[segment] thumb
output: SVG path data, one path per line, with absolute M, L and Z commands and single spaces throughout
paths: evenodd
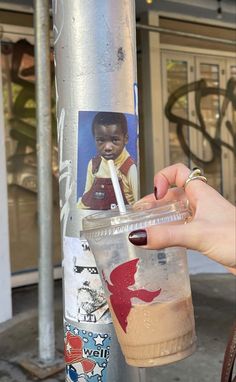
M 190 223 L 177 225 L 175 224 L 166 224 L 149 227 L 144 230 L 140 230 L 134 231 L 130 233 L 129 238 L 130 242 L 135 245 L 144 246 L 148 249 L 161 249 L 167 247 L 180 246 L 197 250 L 198 248 L 198 241 L 196 236 L 195 225 L 191 221 Z

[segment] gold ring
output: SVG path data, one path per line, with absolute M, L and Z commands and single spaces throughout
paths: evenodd
M 205 183 L 207 183 L 207 178 L 204 176 L 199 168 L 194 168 L 190 173 L 184 184 L 183 188 L 185 189 L 189 182 L 193 180 L 200 180 L 204 182 Z

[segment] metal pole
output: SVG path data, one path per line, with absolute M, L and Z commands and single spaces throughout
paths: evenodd
M 94 259 L 88 245 L 80 239 L 81 223 L 83 216 L 94 211 L 78 208 L 81 184 L 84 186 L 88 162 L 86 158 L 87 153 L 91 154 L 95 144 L 91 131 L 92 125 L 92 116 L 99 112 L 124 113 L 131 118 L 136 117 L 137 109 L 135 11 L 133 0 L 99 0 L 54 0 L 53 5 L 56 82 L 59 154 L 61 219 L 63 250 L 63 273 L 66 373 L 68 381 L 135 382 L 139 380 L 138 369 L 127 366 L 116 338 Z M 137 149 L 136 135 L 130 131 L 130 139 Z M 137 123 L 133 129 L 137 129 Z
M 50 86 L 51 82 L 50 75 L 50 61 L 49 30 L 49 0 L 35 0 L 35 29 L 36 41 L 35 46 L 36 68 L 36 92 L 37 114 L 37 147 L 38 169 L 38 193 L 39 237 L 39 302 L 38 306 L 39 314 L 39 358 L 41 362 L 48 363 L 52 363 L 55 358 L 55 344 L 54 321 L 53 296 L 53 275 L 52 252 L 52 184 L 51 161 L 51 97 Z
M 235 46 L 235 41 L 233 40 L 224 39 L 216 37 L 212 37 L 191 33 L 168 29 L 161 27 L 137 23 L 136 26 L 137 29 L 141 29 L 154 32 L 166 34 L 174 35 L 183 37 L 192 38 L 205 41 L 220 43 Z
M 0 231 L 0 260 L 1 264 L 0 271 L 0 275 L 1 283 L 2 287 L 0 291 L 0 323 L 1 323 L 12 318 L 12 308 L 11 285 L 10 253 L 9 246 L 8 214 L 8 206 L 7 183 L 6 161 L 5 142 L 4 110 L 3 103 L 2 74 L 1 59 L 0 59 L 0 127 L 0 180 L 1 210 Z M 1 43 L 0 48 L 1 50 Z

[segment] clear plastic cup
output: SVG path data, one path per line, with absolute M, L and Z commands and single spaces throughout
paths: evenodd
M 118 210 L 110 210 L 90 215 L 83 219 L 83 230 L 80 234 L 86 238 L 95 257 L 96 262 L 105 290 L 115 329 L 121 348 L 127 363 L 133 366 L 146 367 L 171 363 L 182 359 L 190 355 L 194 352 L 196 344 L 194 317 L 186 255 L 186 249 L 179 247 L 166 248 L 161 250 L 148 250 L 131 244 L 128 239 L 128 234 L 132 231 L 160 224 L 182 224 L 188 220 L 190 216 L 186 202 L 177 202 L 161 205 L 157 203 L 138 204 L 136 209 L 129 208 L 125 214 L 120 214 Z

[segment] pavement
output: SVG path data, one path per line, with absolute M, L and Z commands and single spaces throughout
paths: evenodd
M 221 370 L 225 348 L 231 326 L 236 317 L 236 278 L 229 274 L 204 274 L 191 276 L 191 282 L 196 324 L 197 339 L 197 350 L 191 357 L 170 365 L 146 369 L 146 382 L 215 382 L 220 381 Z M 0 325 L 0 382 L 26 382 L 40 380 L 29 370 L 22 366 L 24 360 L 37 358 L 38 354 L 37 290 L 37 285 L 13 289 L 13 319 Z M 62 291 L 61 280 L 56 280 L 55 285 L 55 327 L 57 360 L 63 362 Z M 65 381 L 64 371 L 59 367 L 53 375 L 41 377 L 43 381 L 52 382 Z

